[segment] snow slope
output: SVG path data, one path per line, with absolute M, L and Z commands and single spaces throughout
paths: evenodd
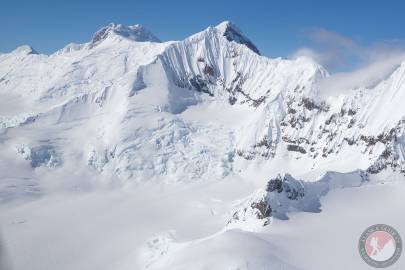
M 348 244 L 357 245 L 356 238 L 370 223 L 392 222 L 399 231 L 405 222 L 400 214 L 404 209 L 399 199 L 404 187 L 404 109 L 400 106 L 405 94 L 404 84 L 405 64 L 401 65 L 386 78 L 369 89 L 356 89 L 338 96 L 321 97 L 322 81 L 329 76 L 324 68 L 309 58 L 287 59 L 270 59 L 261 55 L 255 44 L 230 22 L 224 22 L 180 41 L 162 42 L 145 27 L 111 24 L 97 31 L 88 43 L 71 44 L 50 55 L 42 55 L 29 46 L 22 46 L 9 53 L 0 54 L 0 230 L 0 260 L 15 269 L 212 269 L 320 269 L 328 263 L 334 264 L 329 269 L 347 268 L 348 261 L 359 269 L 366 269 L 354 249 L 348 249 Z M 265 192 L 267 181 L 279 174 L 286 174 L 285 189 L 279 193 Z M 342 231 L 333 237 L 329 245 L 324 236 L 341 227 L 349 230 L 343 218 L 349 215 L 353 220 L 353 230 L 341 239 Z M 333 249 L 334 242 L 342 259 L 336 260 L 319 247 L 327 246 Z M 310 239 L 312 252 L 322 254 L 322 258 L 312 260 L 308 250 L 299 251 Z M 376 213 L 368 209 L 382 209 L 374 198 L 378 195 L 390 211 Z M 271 214 L 262 211 L 263 204 L 271 207 Z M 291 192 L 298 194 L 297 200 L 290 201 Z M 350 202 L 350 193 L 357 197 Z
M 269 226 L 257 227 L 255 231 L 236 229 L 224 230 L 234 201 L 253 190 L 247 183 L 239 180 L 233 180 L 208 185 L 187 188 L 180 190 L 152 188 L 139 190 L 79 193 L 51 196 L 15 207 L 2 207 L 1 215 L 3 239 L 9 260 L 13 263 L 14 269 L 198 269 L 322 269 L 370 269 L 359 256 L 357 248 L 358 239 L 367 226 L 383 221 L 394 227 L 402 234 L 404 226 L 402 199 L 405 187 L 403 183 L 373 184 L 355 188 L 335 189 L 321 199 L 322 209 L 320 213 L 293 212 L 289 214 L 290 220 L 273 219 Z M 403 269 L 405 261 L 401 258 L 391 269 Z M 228 191 L 232 185 L 232 194 Z

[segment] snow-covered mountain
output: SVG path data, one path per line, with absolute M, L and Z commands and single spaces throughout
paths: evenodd
M 287 59 L 271 59 L 261 55 L 255 44 L 230 22 L 224 22 L 180 41 L 163 42 L 141 25 L 128 26 L 111 24 L 97 31 L 87 44 L 70 44 L 50 55 L 41 54 L 29 46 L 22 46 L 11 52 L 0 55 L 0 142 L 3 149 L 0 153 L 0 200 L 7 206 L 19 200 L 45 198 L 56 191 L 87 190 L 109 187 L 132 187 L 138 191 L 155 185 L 166 189 L 180 189 L 210 183 L 229 190 L 238 178 L 246 181 L 228 199 L 235 200 L 237 196 L 249 196 L 236 206 L 222 206 L 224 230 L 263 225 L 263 219 L 272 217 L 285 219 L 290 210 L 320 212 L 320 197 L 337 188 L 357 187 L 369 182 L 378 183 L 388 175 L 402 180 L 405 172 L 405 110 L 400 104 L 405 98 L 405 63 L 396 68 L 389 76 L 369 89 L 362 88 L 354 89 L 347 94 L 324 97 L 321 82 L 330 75 L 323 67 L 309 58 Z M 239 243 L 249 236 L 241 234 L 218 239 L 213 237 L 186 244 L 171 245 L 171 236 L 160 237 L 149 245 L 144 266 L 187 265 L 188 256 L 180 250 L 191 245 L 207 253 L 207 247 L 218 248 L 224 240 Z M 266 256 L 273 258 L 276 266 L 285 263 L 283 256 L 258 252 L 252 257 L 254 269 L 267 262 Z M 264 189 L 269 178 L 286 173 L 284 181 L 279 177 L 280 194 Z M 256 239 L 252 248 L 272 248 L 262 239 Z M 11 207 L 5 216 L 15 218 L 18 211 Z M 292 191 L 302 194 L 291 202 L 288 193 Z M 174 254 L 175 260 L 160 258 L 167 253 Z M 43 269 L 38 260 L 33 269 Z M 251 269 L 239 268 L 244 261 L 229 269 Z M 221 260 L 215 267 L 224 268 Z M 16 268 L 26 266 L 23 260 Z M 282 186 L 288 190 L 287 195 L 282 192 Z M 248 194 L 261 187 L 253 196 Z M 217 209 L 210 212 L 215 217 Z M 90 265 L 76 266 L 84 269 Z M 209 246 L 200 247 L 207 241 Z

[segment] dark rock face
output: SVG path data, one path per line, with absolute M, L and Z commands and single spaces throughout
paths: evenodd
M 264 200 L 257 202 L 253 202 L 251 205 L 252 208 L 258 210 L 257 214 L 257 218 L 260 219 L 262 219 L 270 217 L 272 211 L 266 200 Z
M 384 144 L 385 148 L 378 158 L 366 171 L 371 174 L 376 174 L 389 167 L 394 171 L 398 170 L 402 173 L 405 173 L 405 165 L 404 161 L 400 159 L 400 155 L 399 153 L 401 146 L 400 142 L 405 130 L 405 121 L 402 120 L 393 128 L 376 136 L 360 136 L 359 140 L 364 142 L 366 145 L 366 151 L 372 151 L 374 147 L 378 142 Z
M 367 146 L 372 146 L 376 144 L 378 142 L 382 142 L 380 143 L 386 144 L 390 142 L 394 139 L 396 130 L 397 129 L 393 128 L 387 132 L 384 132 L 382 133 L 377 136 L 367 136 L 361 135 L 359 139 L 367 143 Z
M 211 66 L 207 65 L 205 65 L 203 70 L 204 74 L 211 76 L 214 76 L 214 70 Z
M 233 26 L 229 24 L 226 29 L 223 35 L 225 36 L 228 41 L 234 41 L 240 44 L 242 44 L 246 46 L 250 49 L 256 53 L 260 55 L 260 53 L 256 46 L 248 39 L 241 34 L 240 31 L 236 30 Z
M 266 191 L 269 193 L 275 192 L 280 193 L 285 193 L 285 195 L 288 199 L 293 200 L 297 200 L 304 197 L 305 193 L 303 188 L 292 181 L 292 177 L 288 175 L 283 176 L 282 178 L 279 174 L 276 178 L 269 180 L 267 184 Z M 298 181 L 296 180 L 294 179 L 294 181 Z
M 92 40 L 92 44 L 97 44 L 103 40 L 107 37 L 110 29 L 108 28 L 110 27 L 103 27 L 103 28 L 96 32 L 93 36 Z
M 287 144 L 287 150 L 290 151 L 299 152 L 303 154 L 307 153 L 306 152 L 306 150 L 302 147 L 298 145 L 293 145 L 289 144 L 288 146 Z
M 245 82 L 246 79 L 242 76 L 240 72 L 237 72 L 235 77 L 232 81 L 231 86 L 225 89 L 229 94 L 229 102 L 232 106 L 233 105 L 238 101 L 237 97 L 238 95 L 242 96 L 242 101 L 240 101 L 241 104 L 246 103 L 247 103 L 256 108 L 262 104 L 266 99 L 266 97 L 262 96 L 257 99 L 252 98 L 252 97 L 243 90 L 243 86 Z
M 29 55 L 38 55 L 39 54 L 34 48 L 30 47 L 30 50 L 26 53 Z
M 208 82 L 201 77 L 203 76 L 198 75 L 194 77 L 189 79 L 189 82 L 193 89 L 197 90 L 195 91 L 206 93 L 210 95 L 211 96 L 213 96 L 208 87 Z
M 312 99 L 307 97 L 303 97 L 301 101 L 303 107 L 310 111 L 314 110 L 314 109 L 319 111 L 326 112 L 329 110 L 329 106 L 324 102 L 317 103 Z
M 267 192 L 271 192 L 278 191 L 276 192 L 281 193 L 283 190 L 283 181 L 281 177 L 279 175 L 277 178 L 269 180 L 267 184 L 266 190 Z
M 270 223 L 270 219 L 272 212 L 272 210 L 268 202 L 268 199 L 265 192 L 254 195 L 254 198 L 250 198 L 244 203 L 233 213 L 231 219 L 227 222 L 228 225 L 233 223 L 244 222 L 250 220 L 260 220 L 263 227 Z

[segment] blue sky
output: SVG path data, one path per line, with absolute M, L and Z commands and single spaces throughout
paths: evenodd
M 76 0 L 64 1 L 41 1 L 1 0 L 0 17 L 0 52 L 7 52 L 22 44 L 29 44 L 41 53 L 51 53 L 70 42 L 80 43 L 88 41 L 96 30 L 111 22 L 121 23 L 129 25 L 138 23 L 144 25 L 162 40 L 177 40 L 182 39 L 211 25 L 215 25 L 224 20 L 229 20 L 237 24 L 257 46 L 262 54 L 273 57 L 280 56 L 286 57 L 294 54 L 302 48 L 309 48 L 326 53 L 335 41 L 352 42 L 361 50 L 365 48 L 372 48 L 382 43 L 401 44 L 405 37 L 404 1 L 350 1 L 346 0 L 334 1 L 281 1 L 218 1 L 205 0 L 197 1 L 118 1 L 80 1 Z M 346 52 L 347 48 L 342 44 L 345 56 L 335 55 L 331 58 L 346 57 L 356 59 L 358 55 Z M 322 41 L 329 34 L 333 35 L 331 39 Z M 326 34 L 319 40 L 321 34 Z

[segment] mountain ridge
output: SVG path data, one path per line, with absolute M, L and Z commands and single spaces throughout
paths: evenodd
M 50 56 L 30 54 L 17 59 L 11 54 L 1 55 L 0 84 L 1 94 L 16 95 L 21 102 L 31 104 L 32 110 L 27 107 L 13 117 L 1 116 L 1 125 L 5 133 L 32 125 L 79 123 L 87 121 L 96 127 L 97 132 L 88 130 L 94 136 L 104 138 L 101 143 L 89 138 L 85 149 L 80 149 L 80 156 L 89 157 L 80 165 L 93 167 L 100 173 L 124 179 L 141 179 L 144 174 L 156 177 L 173 173 L 173 180 L 184 174 L 177 172 L 181 159 L 196 159 L 200 165 L 189 167 L 197 172 L 193 178 L 206 177 L 212 173 L 218 178 L 258 165 L 278 173 L 274 166 L 287 155 L 296 161 L 288 165 L 291 172 L 299 175 L 305 173 L 300 167 L 309 167 L 314 171 L 325 172 L 327 164 L 337 164 L 327 168 L 339 170 L 345 167 L 340 161 L 344 155 L 351 155 L 361 161 L 354 166 L 346 167 L 346 171 L 361 169 L 376 173 L 376 168 L 405 169 L 401 147 L 397 142 L 402 130 L 397 124 L 404 112 L 393 113 L 392 121 L 388 123 L 376 108 L 386 107 L 385 103 L 390 100 L 373 97 L 389 84 L 393 97 L 403 90 L 401 75 L 405 73 L 399 66 L 388 79 L 377 84 L 375 88 L 355 90 L 344 96 L 319 99 L 319 82 L 330 75 L 321 65 L 308 58 L 286 59 L 272 59 L 262 56 L 248 43 L 249 39 L 232 23 L 226 21 L 214 27 L 210 27 L 181 41 L 159 42 L 149 31 L 138 25 L 128 27 L 118 24 L 111 24 L 96 32 L 95 37 L 88 43 L 68 46 Z M 186 153 L 199 129 L 211 134 L 212 126 L 184 119 L 194 107 L 216 106 L 220 111 L 229 110 L 242 117 L 241 123 L 224 128 L 222 124 L 215 124 L 213 130 L 225 129 L 219 137 L 223 143 L 229 135 L 229 141 L 221 151 L 215 150 L 214 137 L 201 145 L 201 151 L 207 151 L 205 157 L 196 157 Z M 167 118 L 161 123 L 169 130 L 148 129 L 137 123 L 140 115 L 146 115 L 151 119 Z M 130 131 L 134 126 L 140 130 L 139 136 L 157 136 L 162 131 L 165 137 L 144 143 L 135 140 Z M 54 156 L 56 160 L 62 160 L 66 150 L 61 149 L 59 153 L 51 147 L 43 148 L 50 151 L 48 161 Z M 147 152 L 151 147 L 160 149 L 155 161 L 146 160 Z M 38 141 L 22 143 L 29 149 L 37 149 Z M 238 37 L 231 39 L 225 33 L 231 29 Z M 123 39 L 108 38 L 116 32 L 123 35 Z M 146 151 L 140 160 L 134 161 L 139 151 Z M 183 136 L 175 137 L 177 127 L 184 131 Z M 162 148 L 156 142 L 162 140 L 168 145 Z M 46 133 L 39 132 L 38 136 L 48 140 Z M 218 171 L 209 171 L 210 166 L 217 167 Z M 172 164 L 171 155 L 179 160 Z M 108 125 L 111 120 L 116 131 Z M 370 107 L 365 104 L 372 101 L 374 105 Z M 378 121 L 385 124 L 380 128 Z M 13 66 L 11 73 L 7 66 Z M 62 166 L 63 162 L 53 163 Z M 179 149 L 186 151 L 178 154 Z

